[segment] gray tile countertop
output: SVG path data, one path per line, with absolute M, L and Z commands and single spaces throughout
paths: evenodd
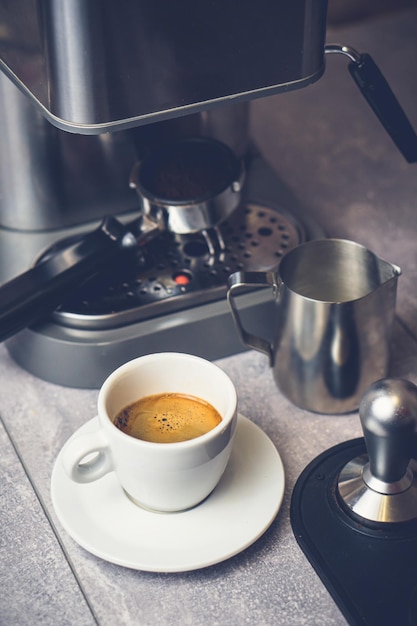
M 79 546 L 63 531 L 51 504 L 50 481 L 54 460 L 70 435 L 95 414 L 97 391 L 63 388 L 38 379 L 21 369 L 10 357 L 4 345 L 0 347 L 0 444 L 1 448 L 0 623 L 5 626 L 124 625 L 226 625 L 340 626 L 347 623 L 294 540 L 289 519 L 290 498 L 295 482 L 306 465 L 320 453 L 335 444 L 361 435 L 358 415 L 326 416 L 308 413 L 294 407 L 276 390 L 266 357 L 252 351 L 222 359 L 217 363 L 229 374 L 237 387 L 240 411 L 265 430 L 281 454 L 286 474 L 286 488 L 282 508 L 269 530 L 249 549 L 220 564 L 189 573 L 162 574 L 128 570 L 95 557 Z M 254 102 L 252 108 L 252 134 L 274 169 L 290 185 L 310 217 L 322 225 L 329 235 L 354 239 L 403 268 L 399 284 L 391 373 L 417 382 L 417 165 L 406 164 L 356 89 L 348 73 L 345 59 L 328 57 L 325 77 L 307 89 Z M 388 79 L 417 129 L 417 10 L 410 10 L 328 31 L 328 42 L 340 41 L 370 53 Z

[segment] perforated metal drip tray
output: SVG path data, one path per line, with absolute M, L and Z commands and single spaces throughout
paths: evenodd
M 166 232 L 134 253 L 127 262 L 109 269 L 100 276 L 88 282 L 69 300 L 53 314 L 54 321 L 64 326 L 82 329 L 103 329 L 114 328 L 225 298 L 228 275 L 239 270 L 261 270 L 275 267 L 285 252 L 307 239 L 304 227 L 291 215 L 259 204 L 247 203 L 235 210 L 231 217 L 218 228 L 224 245 L 217 248 L 214 253 L 210 253 L 206 237 L 202 234 L 181 236 Z

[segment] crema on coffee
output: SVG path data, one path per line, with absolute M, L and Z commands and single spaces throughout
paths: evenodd
M 208 432 L 220 423 L 222 419 L 219 413 L 211 404 L 197 397 L 178 393 L 162 393 L 142 398 L 121 410 L 114 419 L 115 426 L 130 436 L 146 441 L 157 443 L 172 443 L 186 441 L 200 436 Z

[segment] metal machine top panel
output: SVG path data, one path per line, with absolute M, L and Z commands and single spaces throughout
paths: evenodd
M 324 48 L 327 0 L 256 0 L 207 0 L 203 3 L 192 0 L 118 0 L 0 0 L 0 66 L 18 86 L 32 98 L 51 122 L 61 129 L 84 134 L 93 134 L 130 127 L 206 109 L 218 103 L 249 99 L 305 86 L 319 78 L 324 70 Z

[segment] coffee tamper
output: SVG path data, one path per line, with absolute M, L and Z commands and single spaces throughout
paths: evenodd
M 417 425 L 417 387 L 411 382 L 400 379 L 383 379 L 373 384 L 364 395 L 360 403 L 359 412 L 367 453 L 355 458 L 345 465 L 340 474 L 338 482 L 338 491 L 343 502 L 350 511 L 364 519 L 378 523 L 393 523 L 410 521 L 417 518 L 417 463 L 412 457 L 415 445 Z
M 362 397 L 359 412 L 364 437 L 343 442 L 323 452 L 309 463 L 296 482 L 292 495 L 290 513 L 292 527 L 296 540 L 351 626 L 417 625 L 417 386 L 403 379 L 386 378 L 371 385 Z

